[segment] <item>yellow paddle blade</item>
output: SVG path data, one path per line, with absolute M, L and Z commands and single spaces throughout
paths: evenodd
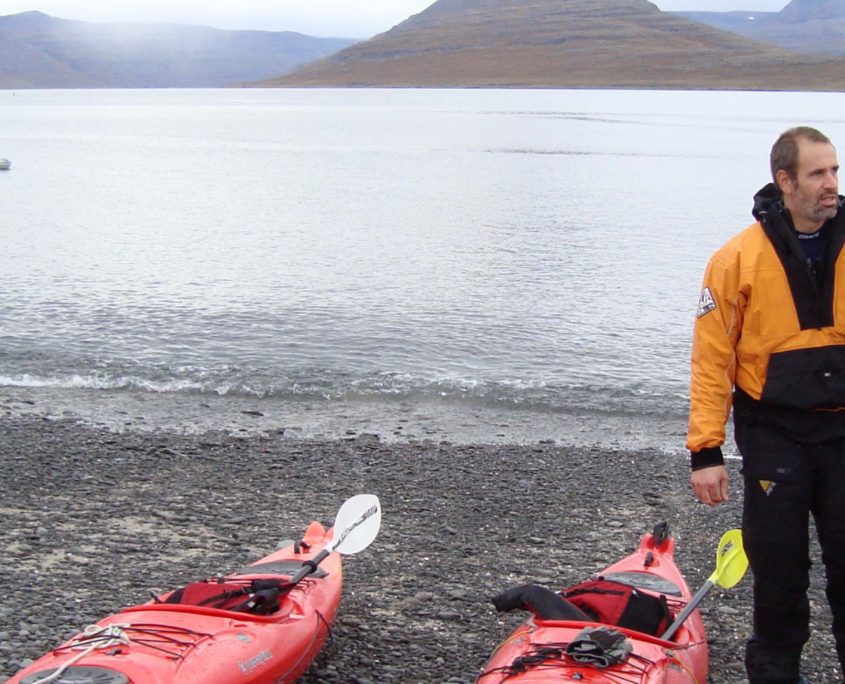
M 702 587 L 698 590 L 664 633 L 661 638 L 668 641 L 698 605 L 711 588 L 716 584 L 727 589 L 732 587 L 739 582 L 745 573 L 748 566 L 748 561 L 744 551 L 741 533 L 740 529 L 732 529 L 722 535 L 717 552 L 717 565 L 715 570 Z
M 720 541 L 717 551 L 717 560 L 716 569 L 709 579 L 713 584 L 717 584 L 723 588 L 728 589 L 736 585 L 743 577 L 748 567 L 748 560 L 744 551 L 742 537 L 740 529 L 733 529 L 724 533 Z

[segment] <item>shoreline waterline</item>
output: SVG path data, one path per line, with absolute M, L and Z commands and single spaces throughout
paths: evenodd
M 678 457 L 684 456 L 685 417 L 589 411 L 585 409 L 577 412 L 549 411 L 493 406 L 453 399 L 383 398 L 360 397 L 336 400 L 282 400 L 253 397 L 150 393 L 104 390 L 0 387 L 0 410 L 14 416 L 37 416 L 52 420 L 71 419 L 92 427 L 103 427 L 115 432 L 134 431 L 148 432 L 163 431 L 192 434 L 218 430 L 249 436 L 274 433 L 300 439 L 340 439 L 363 434 L 376 436 L 387 444 L 418 441 L 447 442 L 458 444 L 529 444 L 540 443 L 608 449 L 653 449 Z

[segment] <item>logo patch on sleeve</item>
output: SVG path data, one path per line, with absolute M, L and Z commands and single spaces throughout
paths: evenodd
M 696 315 L 699 318 L 712 311 L 717 308 L 715 301 L 708 287 L 705 287 L 701 292 Z

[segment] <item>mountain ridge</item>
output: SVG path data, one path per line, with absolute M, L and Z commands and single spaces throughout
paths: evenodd
M 440 0 L 387 32 L 262 85 L 275 86 L 334 87 L 354 86 L 391 87 L 594 87 L 840 90 L 845 86 L 845 60 L 801 55 L 691 21 L 683 17 L 663 12 L 647 0 Z
M 292 32 L 234 31 L 185 24 L 121 23 L 104 24 L 57 18 L 35 10 L 11 15 L 0 16 L 0 88 L 97 88 L 120 87 L 219 87 L 275 77 L 355 43 L 352 39 L 316 38 Z
M 725 13 L 703 12 L 680 12 L 676 13 L 689 19 L 734 32 L 743 36 L 802 53 L 845 56 L 845 3 L 841 0 L 793 0 L 778 12 L 737 12 Z

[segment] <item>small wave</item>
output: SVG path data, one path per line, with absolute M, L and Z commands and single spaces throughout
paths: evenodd
M 175 379 L 163 381 L 156 381 L 144 378 L 128 376 L 111 377 L 100 375 L 84 375 L 74 374 L 60 377 L 54 376 L 41 376 L 26 374 L 11 376 L 0 376 L 0 386 L 28 388 L 65 389 L 120 390 L 137 390 L 160 393 L 203 391 L 207 389 L 202 383 L 185 379 Z
M 0 375 L 0 386 L 39 389 L 141 392 L 153 394 L 191 394 L 238 398 L 247 397 L 263 400 L 354 401 L 358 400 L 455 402 L 463 404 L 545 413 L 643 415 L 665 414 L 680 415 L 686 412 L 686 396 L 674 390 L 647 389 L 637 385 L 623 386 L 613 382 L 590 384 L 557 384 L 535 379 L 489 379 L 465 377 L 441 377 L 389 372 L 362 374 L 324 369 L 302 369 L 297 373 L 283 373 L 269 369 L 247 371 L 243 369 L 224 368 L 214 369 L 183 368 L 146 374 L 102 371 L 88 373 L 76 372 L 45 374 L 28 373 Z

